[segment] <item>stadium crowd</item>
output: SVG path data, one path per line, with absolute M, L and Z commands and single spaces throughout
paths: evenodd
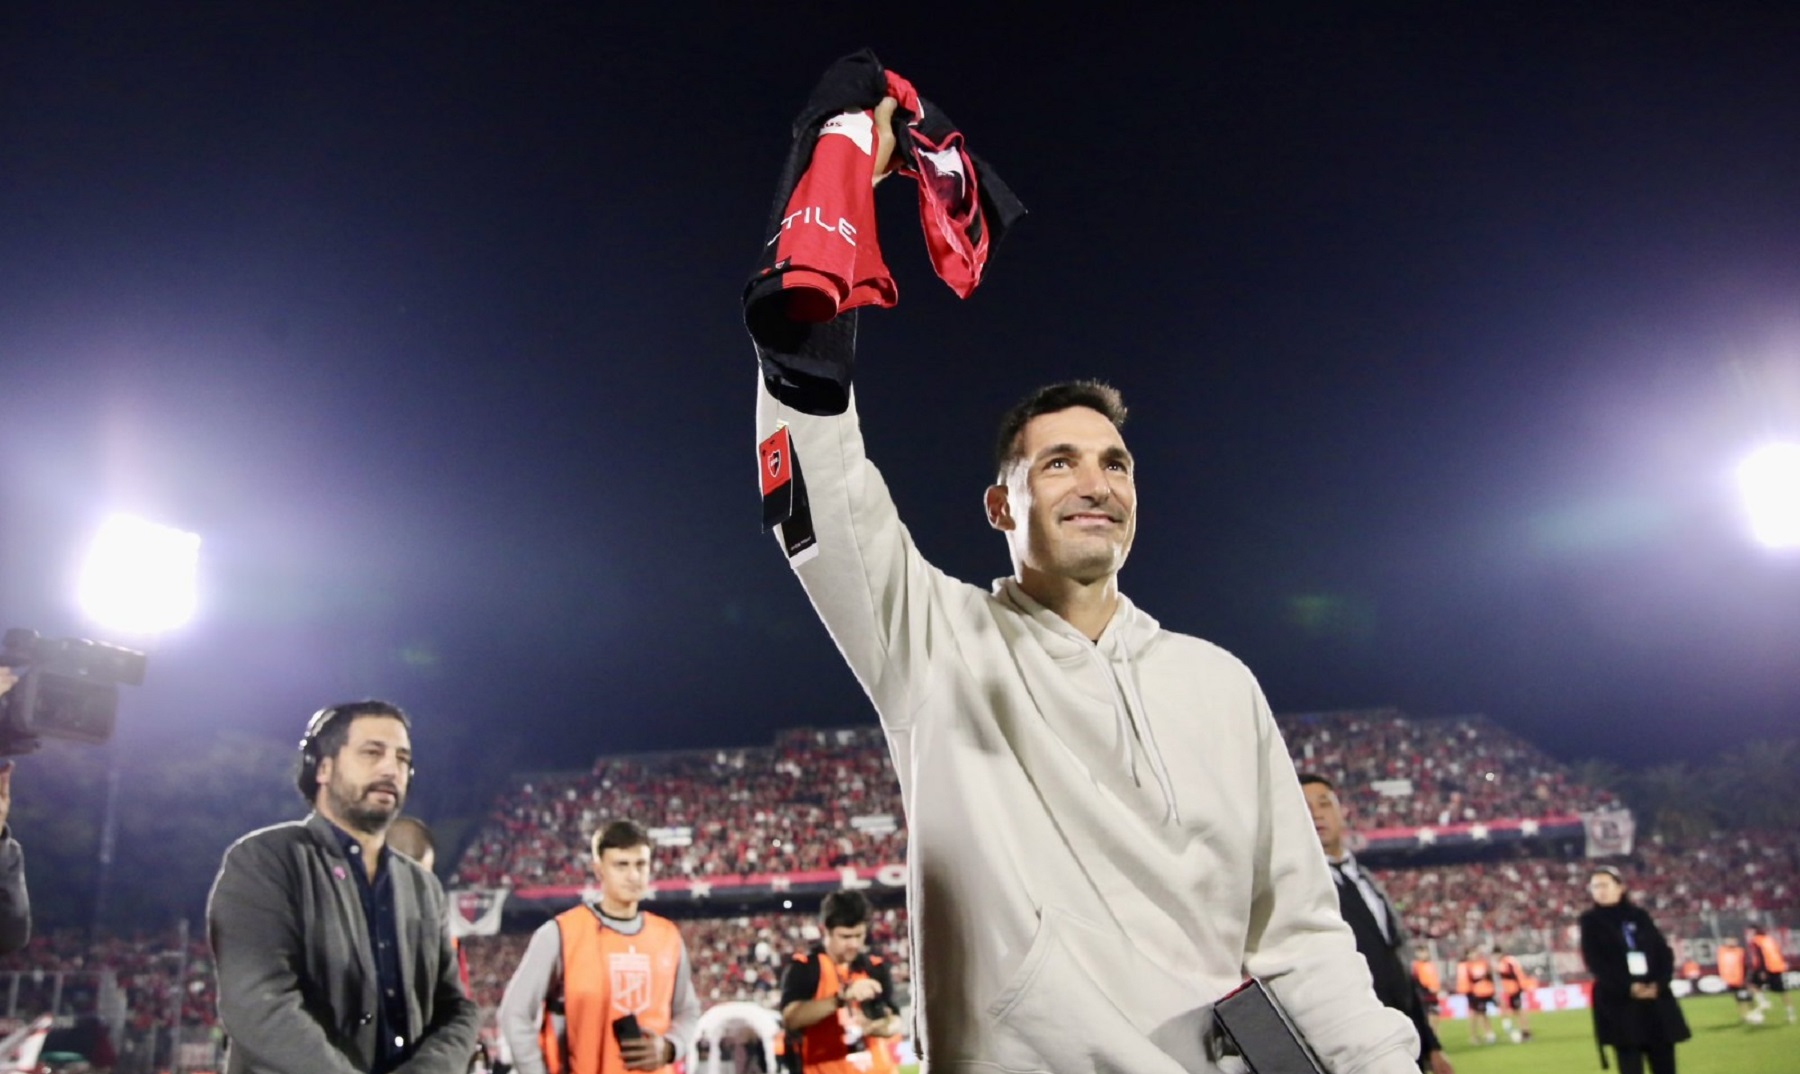
M 1447 950 L 1457 951 L 1476 943 L 1499 942 L 1512 951 L 1564 946 L 1573 941 L 1572 922 L 1587 905 L 1588 861 L 1553 857 L 1514 857 L 1496 861 L 1415 868 L 1376 868 L 1372 870 L 1400 908 L 1409 931 L 1419 939 L 1439 941 Z M 1734 832 L 1695 848 L 1674 848 L 1651 839 L 1639 845 L 1631 860 L 1619 864 L 1630 881 L 1634 900 L 1652 913 L 1669 936 L 1705 936 L 1737 928 L 1728 923 L 1768 913 L 1792 914 L 1800 904 L 1800 848 L 1786 832 Z
M 583 884 L 587 875 L 586 836 L 603 817 L 635 817 L 657 826 L 691 828 L 691 845 L 669 848 L 658 862 L 660 876 L 697 878 L 888 864 L 905 860 L 905 838 L 898 789 L 878 728 L 788 731 L 771 747 L 600 759 L 590 772 L 532 777 L 505 793 L 459 865 L 457 886 L 504 887 Z M 1405 827 L 1545 816 L 1615 806 L 1615 796 L 1578 785 L 1569 769 L 1482 716 L 1419 720 L 1385 709 L 1281 718 L 1297 766 L 1334 774 L 1360 828 Z M 1407 793 L 1390 781 L 1411 781 Z
M 534 777 L 502 795 L 488 823 L 458 864 L 456 885 L 480 887 L 583 884 L 589 875 L 587 837 L 605 818 L 632 817 L 659 828 L 690 828 L 691 844 L 660 853 L 657 872 L 663 876 L 700 877 L 817 870 L 853 865 L 874 866 L 905 859 L 905 840 L 898 789 L 881 736 L 874 727 L 828 731 L 797 730 L 782 735 L 774 747 L 600 759 L 589 773 Z
M 51 1011 L 66 1017 L 101 1016 L 109 986 L 120 990 L 128 1030 L 141 1030 L 168 1023 L 178 1015 L 182 1026 L 212 1026 L 217 1020 L 217 999 L 211 952 L 203 936 L 185 940 L 174 930 L 151 936 L 89 938 L 85 930 L 69 929 L 37 934 L 25 949 L 0 958 L 0 1001 L 13 1016 Z
M 1337 783 L 1341 798 L 1360 828 L 1417 827 L 1570 814 L 1618 805 L 1615 795 L 1578 784 L 1569 768 L 1483 716 L 1414 719 L 1393 708 L 1277 717 L 1298 769 L 1326 773 Z M 1399 793 L 1398 780 L 1409 784 L 1407 793 Z

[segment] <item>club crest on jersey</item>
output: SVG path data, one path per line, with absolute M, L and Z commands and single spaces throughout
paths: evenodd
M 622 953 L 614 953 L 609 956 L 610 992 L 613 1009 L 621 1015 L 642 1013 L 649 1008 L 651 1000 L 651 967 L 649 955 L 631 951 Z

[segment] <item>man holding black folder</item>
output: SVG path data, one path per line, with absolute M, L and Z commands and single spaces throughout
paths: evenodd
M 834 409 L 806 409 L 764 371 L 758 419 L 765 511 L 802 585 L 884 723 L 910 828 L 908 883 L 917 1041 L 934 1074 L 1016 1071 L 1179 1074 L 1217 1070 L 1213 1005 L 1251 976 L 1261 980 L 1328 1068 L 1340 1074 L 1413 1074 L 1418 1039 L 1406 1019 L 1381 1007 L 1339 911 L 1286 747 L 1254 676 L 1224 649 L 1163 627 L 1122 595 L 1117 579 L 1137 531 L 1135 461 L 1120 432 L 1125 410 L 1113 388 L 1087 380 L 1053 385 L 1031 395 L 1003 419 L 984 504 L 987 524 L 1004 537 L 1014 570 L 987 589 L 959 582 L 932 566 L 915 544 L 865 449 L 853 396 Z M 897 122 L 892 98 L 855 117 L 855 151 L 867 154 L 875 177 L 886 175 Z M 954 391 L 951 354 L 917 355 L 919 381 Z
M 1453 1067 L 1442 1050 L 1408 968 L 1408 939 L 1392 902 L 1365 869 L 1361 869 L 1348 848 L 1346 816 L 1332 783 L 1320 774 L 1306 773 L 1299 777 L 1322 848 L 1332 872 L 1344 918 L 1355 937 L 1358 949 L 1368 963 L 1377 998 L 1385 1005 L 1407 1015 L 1412 1020 L 1421 1042 L 1420 1066 L 1434 1074 L 1453 1074 Z
M 541 926 L 533 936 L 502 998 L 496 1017 L 519 1074 L 619 1074 L 623 1071 L 660 1071 L 690 1054 L 700 1013 L 685 946 L 673 921 L 639 909 L 650 885 L 651 839 L 642 827 L 628 821 L 615 821 L 594 834 L 592 841 L 593 868 L 600 885 L 600 899 L 579 904 Z

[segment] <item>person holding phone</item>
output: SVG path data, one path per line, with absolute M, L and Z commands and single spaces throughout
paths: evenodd
M 518 1074 L 620 1074 L 624 1071 L 660 1071 L 690 1054 L 701 1012 L 684 943 L 674 922 L 639 908 L 650 887 L 651 840 L 644 828 L 620 819 L 594 833 L 591 864 L 600 887 L 599 899 L 574 906 L 537 929 L 502 997 L 497 1018 Z
M 1679 1005 L 1669 990 L 1674 968 L 1673 951 L 1647 912 L 1630 901 L 1622 874 L 1612 866 L 1599 866 L 1590 875 L 1589 890 L 1595 904 L 1578 918 L 1582 956 L 1594 980 L 1592 1006 L 1596 1040 L 1601 1050 L 1601 1065 L 1605 1068 L 1605 1045 L 1614 1046 L 1620 1074 L 1641 1074 L 1647 1058 L 1652 1074 L 1676 1074 L 1675 1045 L 1692 1036 Z

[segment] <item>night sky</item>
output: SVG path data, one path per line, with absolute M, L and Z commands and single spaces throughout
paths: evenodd
M 203 592 L 197 620 L 156 643 L 147 683 L 126 697 L 116 749 L 142 751 L 229 729 L 296 739 L 308 713 L 329 701 L 380 694 L 411 708 L 425 769 L 575 768 L 601 752 L 767 743 L 777 728 L 872 723 L 874 716 L 759 521 L 752 412 L 756 365 L 739 316 L 795 112 L 828 62 L 866 44 L 945 109 L 1031 209 L 966 302 L 931 274 L 905 179 L 881 188 L 882 244 L 901 287 L 898 308 L 864 313 L 858 386 L 870 446 L 927 556 L 982 586 L 1010 567 L 980 511 L 997 415 L 1033 386 L 1080 375 L 1110 379 L 1134 409 L 1125 433 L 1140 464 L 1141 530 L 1122 588 L 1166 626 L 1215 640 L 1247 660 L 1279 713 L 1396 704 L 1419 716 L 1485 712 L 1560 757 L 1663 763 L 1794 730 L 1800 711 L 1800 558 L 1749 541 L 1729 472 L 1748 447 L 1800 426 L 1800 14 L 1788 5 L 1336 4 L 1161 16 L 1091 5 L 1077 21 L 890 4 L 850 14 L 657 4 L 624 18 L 597 4 L 118 5 L 41 2 L 0 7 L 0 619 L 52 633 L 93 633 L 73 606 L 74 568 L 97 521 L 125 508 L 202 533 Z

